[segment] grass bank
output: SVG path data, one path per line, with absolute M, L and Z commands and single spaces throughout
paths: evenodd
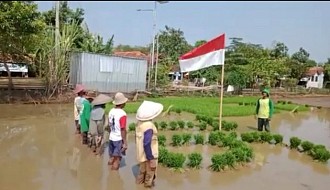
M 145 99 L 161 103 L 164 105 L 164 109 L 165 111 L 170 105 L 174 105 L 172 109 L 180 109 L 183 111 L 194 114 L 206 115 L 214 117 L 217 117 L 219 113 L 219 98 L 213 97 L 168 97 L 164 98 L 147 98 Z M 247 116 L 255 114 L 255 104 L 259 97 L 225 97 L 223 100 L 223 116 Z M 275 104 L 275 113 L 278 113 L 282 111 L 290 111 L 294 109 L 298 105 L 294 104 L 285 104 L 281 103 L 279 104 Z M 137 102 L 131 102 L 126 105 L 125 110 L 128 113 L 136 113 L 141 101 Z M 310 108 L 300 105 L 297 111 L 306 111 Z M 111 109 L 112 105 L 108 104 L 106 110 L 108 111 Z

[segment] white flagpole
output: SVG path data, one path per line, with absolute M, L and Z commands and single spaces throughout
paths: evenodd
M 223 108 L 222 110 L 223 106 L 223 99 L 224 83 L 224 64 L 222 65 L 221 78 L 221 84 L 220 99 L 220 105 L 219 120 L 219 129 L 221 132 L 222 128 L 222 116 Z

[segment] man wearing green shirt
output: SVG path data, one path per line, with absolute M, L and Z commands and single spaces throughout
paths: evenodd
M 270 131 L 270 127 L 269 123 L 272 117 L 272 116 L 274 109 L 272 100 L 270 100 L 269 95 L 269 91 L 268 89 L 264 89 L 262 92 L 262 98 L 261 98 L 257 101 L 256 110 L 256 116 L 258 119 L 257 126 L 258 124 L 258 131 L 263 131 L 264 126 L 266 128 L 264 129 L 268 132 Z
M 86 93 L 85 92 L 82 98 L 81 97 L 82 105 L 80 116 L 80 121 L 82 137 L 82 144 L 88 144 L 88 136 L 89 126 L 90 116 L 92 105 L 91 107 L 91 102 L 93 99 L 94 98 Z

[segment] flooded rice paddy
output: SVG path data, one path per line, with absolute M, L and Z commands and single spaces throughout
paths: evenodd
M 135 160 L 134 137 L 132 133 L 129 134 L 129 145 L 127 155 L 123 161 L 123 165 L 119 172 L 111 171 L 107 165 L 108 157 L 106 152 L 101 158 L 96 156 L 85 146 L 81 145 L 79 137 L 74 132 L 72 105 L 0 105 L 0 167 L 0 190 L 104 190 L 108 189 L 125 190 L 144 189 L 143 186 L 135 185 L 135 176 L 138 171 Z M 207 189 L 214 190 L 218 189 L 231 190 L 243 189 L 248 190 L 264 189 L 271 190 L 327 190 L 330 185 L 330 163 L 324 164 L 314 162 L 310 157 L 283 147 L 265 144 L 256 144 L 252 146 L 255 150 L 256 158 L 254 162 L 234 170 L 218 173 L 209 171 L 207 167 L 211 163 L 210 159 L 213 153 L 219 152 L 218 148 L 205 145 L 192 146 L 184 146 L 176 148 L 168 146 L 173 151 L 188 153 L 196 151 L 203 154 L 203 167 L 199 170 L 191 170 L 183 173 L 175 172 L 160 166 L 158 170 L 158 176 L 155 189 L 159 190 L 176 189 L 187 189 L 192 190 Z M 294 114 L 288 113 L 276 114 L 271 122 L 272 131 L 284 135 L 284 141 L 288 142 L 290 137 L 297 136 L 304 140 L 309 140 L 315 143 L 323 144 L 330 150 L 330 110 L 324 109 L 315 109 L 309 112 Z M 233 120 L 239 123 L 238 132 L 252 131 L 256 130 L 255 125 L 256 121 L 253 116 L 236 118 L 224 118 L 228 120 Z M 172 115 L 166 120 L 181 118 L 192 120 L 195 116 L 184 114 L 180 116 Z M 168 143 L 173 132 L 168 131 L 159 133 L 168 134 Z M 133 122 L 135 117 L 131 116 L 129 122 Z

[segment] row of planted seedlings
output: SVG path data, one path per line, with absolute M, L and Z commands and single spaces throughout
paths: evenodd
M 316 144 L 306 140 L 307 141 L 302 141 L 300 138 L 296 137 L 291 137 L 290 140 L 290 144 L 286 146 L 299 151 L 305 153 L 310 156 L 315 160 L 325 163 L 330 159 L 330 152 L 324 145 Z M 242 133 L 241 136 L 242 141 L 244 141 L 250 143 L 256 142 L 259 143 L 280 144 L 283 144 L 283 136 L 279 134 L 273 134 L 266 132 L 249 132 L 245 133 Z
M 214 131 L 209 134 L 207 143 L 202 134 L 195 134 L 193 135 L 189 133 L 177 134 L 172 135 L 172 139 L 171 145 L 176 147 L 184 145 L 195 144 L 195 145 L 202 144 L 208 144 L 212 146 L 218 146 L 226 149 L 227 150 L 223 153 L 214 154 L 211 158 L 211 164 L 209 168 L 213 171 L 218 172 L 230 168 L 234 168 L 239 164 L 243 164 L 252 160 L 253 156 L 253 149 L 244 142 L 238 139 L 236 132 L 231 132 L 227 134 L 223 132 L 218 131 Z M 159 154 L 159 162 L 165 166 L 170 167 L 177 169 L 183 168 L 184 164 L 186 160 L 186 156 L 181 153 L 174 153 L 170 152 L 165 148 L 167 139 L 165 135 L 159 135 L 158 137 L 159 145 L 161 146 Z M 202 155 L 199 153 L 192 153 L 187 156 L 187 166 L 191 168 L 200 168 L 200 165 L 203 159 Z
M 158 122 L 154 122 L 155 125 L 157 129 L 164 130 L 170 130 L 175 131 L 179 129 L 183 130 L 184 129 L 193 129 L 196 127 L 201 131 L 205 131 L 209 125 L 214 130 L 219 130 L 219 121 L 211 117 L 200 115 L 196 115 L 196 119 L 198 122 L 198 124 L 195 124 L 191 121 L 187 121 L 187 122 L 182 120 L 174 121 L 170 121 L 168 122 L 164 121 Z M 235 130 L 238 126 L 239 125 L 235 122 L 229 122 L 224 120 L 223 122 L 222 120 L 222 129 L 226 131 L 230 131 Z M 129 126 L 129 131 L 135 131 L 135 123 L 131 123 Z

